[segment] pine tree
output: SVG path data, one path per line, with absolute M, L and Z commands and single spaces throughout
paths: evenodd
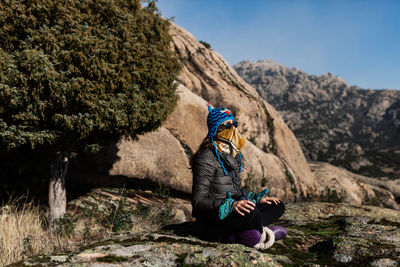
M 125 135 L 133 136 L 156 129 L 167 117 L 177 102 L 176 88 L 173 82 L 181 67 L 170 46 L 171 38 L 168 33 L 169 22 L 161 17 L 153 1 L 146 7 L 142 7 L 139 0 L 2 0 L 0 4 L 0 147 L 10 150 L 28 146 L 32 149 L 44 149 L 47 153 L 51 173 L 49 191 L 50 213 L 50 223 L 64 215 L 66 202 L 65 195 L 65 177 L 70 156 L 84 149 L 98 151 L 101 145 Z

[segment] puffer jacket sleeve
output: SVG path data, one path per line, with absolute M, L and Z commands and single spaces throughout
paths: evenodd
M 214 156 L 211 151 L 205 151 L 205 152 L 198 154 L 194 161 L 192 168 L 193 172 L 192 202 L 193 210 L 193 216 L 197 218 L 202 217 L 208 217 L 209 219 L 218 217 L 218 209 L 222 202 L 221 199 L 214 198 L 210 192 L 210 187 L 212 182 L 215 177 L 217 168 L 215 161 Z

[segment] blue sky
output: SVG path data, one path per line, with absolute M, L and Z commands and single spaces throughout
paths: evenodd
M 383 89 L 400 89 L 400 0 L 282 0 L 271 1 L 267 0 L 158 0 L 157 4 L 163 16 L 168 18 L 175 17 L 174 22 L 192 33 L 197 39 L 206 41 L 232 65 L 246 59 L 254 61 L 270 59 L 290 67 L 296 67 L 310 74 L 318 75 L 329 72 L 341 77 L 351 85 L 357 85 L 362 88 Z

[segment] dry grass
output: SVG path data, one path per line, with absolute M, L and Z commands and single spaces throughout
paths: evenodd
M 43 221 L 43 216 L 38 205 L 34 205 L 31 201 L 30 203 L 22 202 L 20 198 L 11 200 L 0 208 L 0 266 L 2 266 L 18 261 L 30 256 L 41 253 L 46 253 L 66 250 L 71 248 L 70 242 L 66 242 L 65 238 L 50 231 L 45 229 Z
M 161 204 L 147 203 L 143 205 L 139 202 L 133 202 L 129 198 L 125 201 L 120 192 L 111 198 L 97 199 L 90 196 L 83 197 L 82 208 L 75 205 L 69 205 L 69 210 L 62 222 L 56 223 L 54 230 L 48 230 L 45 212 L 37 205 L 32 202 L 24 202 L 22 198 L 10 200 L 7 204 L 0 206 L 0 266 L 8 265 L 34 255 L 66 252 L 78 249 L 87 244 L 109 237 L 114 231 L 145 232 L 154 231 L 167 224 L 173 222 L 173 212 L 169 204 Z M 114 230 L 116 224 L 121 226 Z M 116 213 L 116 207 L 121 208 Z

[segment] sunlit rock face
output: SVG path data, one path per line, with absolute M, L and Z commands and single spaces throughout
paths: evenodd
M 234 66 L 239 75 L 256 89 L 261 96 L 278 110 L 290 128 L 299 140 L 307 158 L 331 163 L 366 176 L 379 177 L 400 178 L 400 90 L 366 90 L 353 86 L 348 85 L 343 79 L 329 73 L 318 76 L 310 75 L 296 68 L 290 68 L 269 60 L 254 62 L 244 61 Z
M 243 151 L 245 161 L 242 175 L 243 185 L 255 191 L 268 187 L 273 195 L 285 201 L 293 201 L 305 199 L 318 199 L 363 204 L 371 204 L 387 207 L 398 208 L 394 195 L 386 188 L 368 186 L 369 181 L 354 180 L 350 174 L 337 178 L 342 172 L 333 167 L 310 168 L 296 138 L 277 111 L 258 95 L 255 89 L 244 81 L 235 71 L 219 54 L 200 43 L 189 33 L 172 23 L 170 32 L 174 40 L 170 49 L 174 49 L 182 64 L 182 70 L 177 82 L 180 99 L 173 112 L 158 130 L 139 136 L 136 140 L 122 139 L 111 148 L 104 150 L 101 159 L 97 160 L 85 177 L 96 175 L 94 170 L 102 170 L 102 177 L 107 176 L 110 180 L 122 177 L 128 179 L 160 183 L 180 192 L 191 193 L 192 179 L 190 160 L 207 133 L 206 119 L 208 114 L 207 103 L 216 106 L 224 106 L 230 108 L 239 122 L 239 130 L 247 141 Z
M 384 180 L 376 178 L 370 178 L 353 173 L 343 168 L 337 167 L 328 163 L 318 162 L 310 162 L 310 168 L 318 181 L 319 189 L 320 201 L 349 203 L 356 205 L 372 205 L 400 210 L 400 204 L 397 202 L 400 198 L 400 180 Z
M 177 106 L 164 125 L 157 131 L 140 136 L 137 140 L 121 140 L 118 146 L 118 159 L 108 174 L 147 179 L 161 182 L 175 189 L 190 193 L 192 178 L 189 163 L 190 156 L 195 152 L 207 133 L 206 119 L 208 114 L 207 103 L 217 107 L 223 106 L 231 109 L 239 123 L 239 130 L 248 141 L 244 149 L 245 165 L 242 179 L 256 189 L 269 186 L 273 194 L 283 199 L 291 201 L 302 198 L 315 198 L 317 185 L 314 177 L 309 168 L 298 141 L 277 112 L 260 97 L 254 89 L 240 78 L 234 70 L 219 54 L 200 43 L 188 32 L 176 25 L 171 25 L 170 32 L 173 38 L 173 46 L 183 66 L 182 71 L 178 78 L 180 100 Z

